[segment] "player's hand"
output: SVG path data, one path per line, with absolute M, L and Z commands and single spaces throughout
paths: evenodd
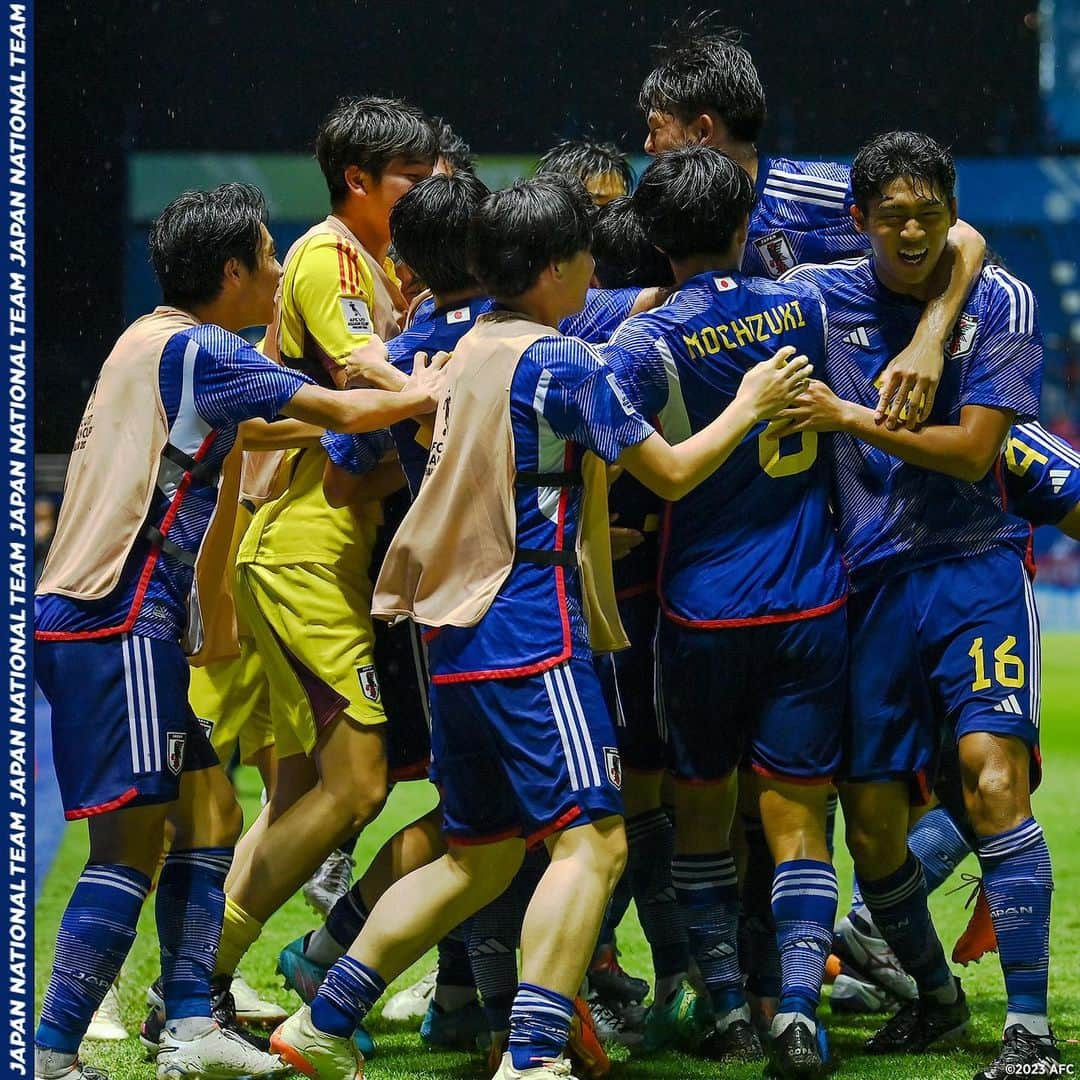
M 819 380 L 812 379 L 791 405 L 776 414 L 776 425 L 774 433 L 779 437 L 804 431 L 828 432 L 842 430 L 844 425 L 847 403 L 840 398 L 824 383 Z
M 913 430 L 927 419 L 932 408 L 944 366 L 944 351 L 939 341 L 917 332 L 910 344 L 889 362 L 885 370 L 875 415 L 875 423 L 885 423 L 889 430 L 895 430 L 903 426 Z
M 610 531 L 610 541 L 613 561 L 617 561 L 625 557 L 635 548 L 644 542 L 645 538 L 644 533 L 636 529 L 627 527 L 616 527 L 615 523 L 619 517 L 618 513 L 609 514 Z
M 345 382 L 346 388 L 372 388 L 390 390 L 399 390 L 405 378 L 388 360 L 388 353 L 385 343 L 377 337 L 372 337 L 369 341 L 353 350 L 344 362 Z
M 736 401 L 748 409 L 755 421 L 770 419 L 780 411 L 792 403 L 807 386 L 813 367 L 805 355 L 795 355 L 796 349 L 791 346 L 785 346 L 776 352 L 771 358 L 756 365 L 744 374 L 736 395 Z
M 427 407 L 421 411 L 434 412 L 446 391 L 449 378 L 449 372 L 446 366 L 451 354 L 444 351 L 439 351 L 429 358 L 426 352 L 416 352 L 412 373 L 407 382 L 405 389 L 424 395 L 427 400 Z

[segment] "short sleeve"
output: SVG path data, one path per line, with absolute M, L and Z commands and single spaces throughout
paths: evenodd
M 1080 504 L 1080 451 L 1036 423 L 1017 425 L 1010 430 L 1003 455 L 1005 468 L 1004 475 L 1009 510 L 1037 525 L 1055 525 Z
M 641 292 L 641 288 L 623 288 L 619 289 L 589 289 L 583 311 L 564 319 L 559 328 L 564 335 L 578 338 L 591 343 L 605 342 L 614 334 L 619 325 L 628 318 Z
M 300 387 L 312 383 L 306 376 L 269 360 L 236 335 L 212 326 L 201 326 L 192 335 L 200 347 L 196 356 L 194 374 L 194 401 L 197 412 L 209 424 L 219 427 L 255 418 L 274 420 Z
M 354 475 L 362 475 L 374 470 L 381 460 L 395 446 L 388 431 L 381 430 L 375 432 L 360 434 L 347 434 L 326 432 L 319 441 L 331 461 L 336 465 Z
M 669 397 L 669 379 L 662 353 L 662 346 L 656 333 L 648 325 L 646 316 L 626 321 L 608 344 L 599 348 L 599 353 L 629 397 L 637 411 L 646 417 L 655 417 L 663 411 Z

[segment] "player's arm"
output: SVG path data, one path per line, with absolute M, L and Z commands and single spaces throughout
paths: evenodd
M 950 229 L 948 242 L 931 280 L 934 294 L 926 306 L 911 343 L 892 359 L 885 370 L 876 413 L 876 419 L 891 428 L 900 427 L 903 407 L 911 401 L 906 424 L 912 430 L 930 414 L 944 367 L 944 351 L 955 324 L 982 268 L 986 250 L 985 240 L 977 230 L 961 219 Z
M 309 384 L 301 385 L 281 411 L 282 415 L 342 433 L 362 433 L 384 428 L 405 419 L 434 411 L 444 392 L 448 374 L 443 367 L 449 358 L 449 353 L 438 352 L 429 361 L 425 353 L 417 353 L 412 375 L 408 377 L 404 388 L 396 392 L 376 389 L 332 390 Z
M 684 441 L 672 446 L 661 435 L 654 433 L 638 444 L 624 450 L 618 460 L 633 475 L 647 487 L 666 500 L 673 501 L 682 497 L 707 478 L 723 463 L 757 423 L 771 418 L 793 401 L 805 385 L 813 368 L 806 356 L 794 356 L 795 348 L 786 345 L 771 358 L 756 365 L 745 374 L 733 402 L 710 424 Z
M 302 448 L 316 447 L 324 432 L 324 428 L 295 420 L 283 420 L 268 422 L 259 417 L 242 422 L 239 426 L 239 437 L 244 449 L 257 451 Z
M 780 436 L 806 431 L 847 433 L 910 464 L 970 482 L 977 482 L 985 477 L 997 460 L 1016 414 L 1006 409 L 973 404 L 962 407 L 958 424 L 926 426 L 914 431 L 901 428 L 894 430 L 877 422 L 875 410 L 840 398 L 822 382 L 813 380 L 793 405 L 779 415 L 789 424 L 775 432 Z
M 385 343 L 375 335 L 368 342 L 352 350 L 344 362 L 344 367 L 347 387 L 368 387 L 393 391 L 401 389 L 404 385 L 407 377 L 389 361 Z

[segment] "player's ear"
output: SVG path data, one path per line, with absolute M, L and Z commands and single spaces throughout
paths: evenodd
M 354 195 L 366 195 L 370 192 L 371 184 L 371 175 L 358 166 L 352 165 L 346 167 L 344 174 L 344 179 L 347 186 Z
M 717 125 L 712 115 L 707 112 L 703 112 L 690 124 L 690 129 L 694 142 L 705 145 L 715 145 L 715 136 L 717 132 Z
M 223 268 L 223 288 L 238 287 L 241 283 L 241 274 L 243 267 L 241 261 L 235 256 L 227 259 Z
M 862 211 L 856 204 L 852 204 L 850 211 L 851 216 L 855 227 L 858 232 L 862 233 L 866 233 L 866 221 Z

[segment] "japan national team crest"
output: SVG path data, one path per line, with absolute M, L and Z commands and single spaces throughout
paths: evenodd
M 174 732 L 168 732 L 166 739 L 166 762 L 169 769 L 173 774 L 179 776 L 182 770 L 184 759 L 184 752 L 186 741 L 186 733 Z
M 357 668 L 357 673 L 361 689 L 365 697 L 373 703 L 379 703 L 381 694 L 380 687 L 374 664 Z
M 603 747 L 603 754 L 606 774 L 611 783 L 618 789 L 621 790 L 622 780 L 622 771 L 621 760 L 618 749 L 614 747 Z
M 960 315 L 946 349 L 946 358 L 951 360 L 960 358 L 971 352 L 978 326 L 978 318 L 965 312 Z
M 781 230 L 777 230 L 761 238 L 754 240 L 754 244 L 766 266 L 767 272 L 776 279 L 796 265 L 796 260 L 786 234 Z

